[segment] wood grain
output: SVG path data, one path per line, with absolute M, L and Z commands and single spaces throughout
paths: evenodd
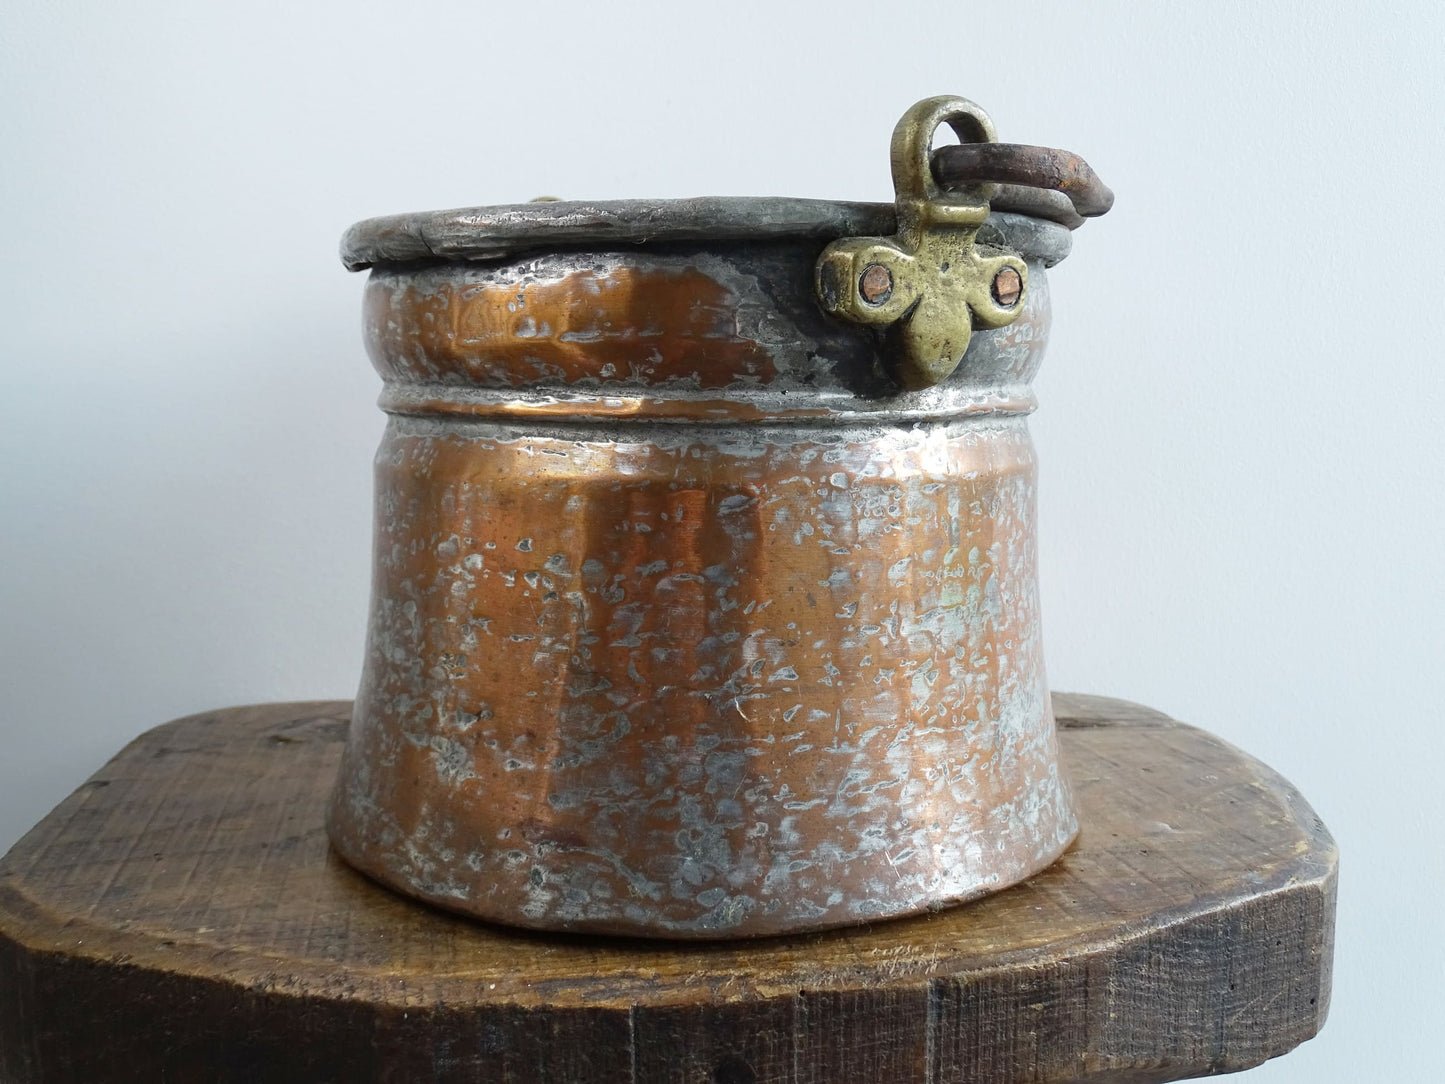
M 214 712 L 166 724 L 139 737 L 39 824 L 0 863 L 0 1081 L 498 1081 L 675 1082 L 1162 1081 L 1242 1069 L 1284 1052 L 1316 1033 L 1328 1010 L 1337 854 L 1325 828 L 1290 785 L 1264 766 L 1208 734 L 1122 700 L 1056 694 L 1066 764 L 1079 790 L 1084 826 L 1080 841 L 1058 864 L 1020 886 L 956 910 L 826 934 L 745 942 L 686 944 L 543 936 L 472 922 L 401 899 L 353 872 L 330 853 L 321 820 L 351 706 L 344 702 L 269 705 Z

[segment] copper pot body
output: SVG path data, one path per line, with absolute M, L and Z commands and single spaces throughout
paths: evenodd
M 1058 857 L 1077 832 L 1072 796 L 1061 771 L 1042 662 L 1035 551 L 1036 458 L 1025 421 L 1050 319 L 1045 264 L 1058 257 L 1063 229 L 1004 214 L 991 221 L 1029 261 L 1027 309 L 1011 327 L 977 333 L 958 372 L 938 388 L 904 393 L 890 380 L 885 340 L 822 314 L 811 293 L 819 239 L 557 250 L 480 262 L 448 261 L 374 268 L 365 293 L 365 337 L 391 415 L 377 459 L 374 582 L 365 670 L 329 822 L 334 845 L 351 864 L 400 891 L 476 917 L 542 929 L 683 938 L 756 936 L 857 923 L 958 902 L 1020 881 Z

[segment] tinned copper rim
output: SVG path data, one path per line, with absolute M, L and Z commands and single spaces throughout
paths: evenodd
M 554 201 L 475 207 L 384 216 L 357 222 L 344 233 L 339 254 L 348 270 L 422 262 L 489 260 L 529 250 L 583 249 L 606 250 L 708 243 L 816 242 L 820 247 L 841 237 L 891 234 L 897 227 L 896 205 L 777 197 L 704 197 L 687 199 L 595 201 Z M 1068 256 L 1072 242 L 1067 217 L 1079 222 L 1066 196 L 1036 188 L 1026 201 L 995 200 L 995 213 L 979 238 L 988 242 L 991 231 L 1007 232 L 1009 247 L 1049 268 Z
M 628 420 L 699 425 L 729 425 L 745 422 L 752 426 L 813 424 L 840 427 L 939 421 L 983 415 L 1027 415 L 1037 408 L 1037 397 L 1029 387 L 998 389 L 927 406 L 902 408 L 879 405 L 867 410 L 845 393 L 836 394 L 837 405 L 818 395 L 807 408 L 788 404 L 785 396 L 753 397 L 749 399 L 666 397 L 605 394 L 571 397 L 548 395 L 521 396 L 478 389 L 424 384 L 388 384 L 379 399 L 380 408 L 392 415 L 445 416 L 457 418 L 564 421 L 609 423 Z

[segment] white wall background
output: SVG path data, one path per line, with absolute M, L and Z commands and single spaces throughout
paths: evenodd
M 1434 3 L 1033 3 L 582 3 L 8 3 L 0 15 L 0 850 L 141 729 L 184 713 L 249 701 L 350 696 L 358 676 L 368 576 L 370 458 L 383 421 L 358 337 L 361 279 L 342 272 L 334 251 L 344 226 L 372 214 L 531 198 L 776 194 L 889 199 L 886 138 L 902 109 L 929 93 L 963 92 L 991 110 L 1004 138 L 1080 150 L 1119 193 L 1115 212 L 1077 235 L 1074 255 L 1055 272 L 1056 328 L 1035 425 L 1043 465 L 1042 544 L 1047 654 L 1054 686 L 1137 698 L 1224 735 L 1292 778 L 1333 830 L 1343 851 L 1334 1011 L 1322 1037 L 1251 1075 L 1257 1081 L 1433 1080 L 1445 982 L 1444 744 L 1436 688 L 1444 649 L 1442 371 L 1442 9 Z

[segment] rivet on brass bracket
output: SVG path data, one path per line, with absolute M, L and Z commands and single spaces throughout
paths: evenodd
M 963 358 L 974 326 L 1003 327 L 1020 313 L 1027 288 L 1027 267 L 1014 253 L 977 244 L 975 235 L 989 214 L 989 201 L 998 186 L 985 182 L 945 191 L 936 182 L 930 164 L 930 145 L 936 128 L 947 122 L 962 142 L 995 142 L 994 123 L 980 107 L 960 97 L 942 96 L 919 102 L 902 117 L 892 135 L 891 157 L 898 221 L 895 236 L 847 238 L 830 243 L 821 256 L 816 268 L 816 292 L 823 309 L 837 317 L 885 330 L 895 377 L 906 389 L 926 388 L 949 378 Z

